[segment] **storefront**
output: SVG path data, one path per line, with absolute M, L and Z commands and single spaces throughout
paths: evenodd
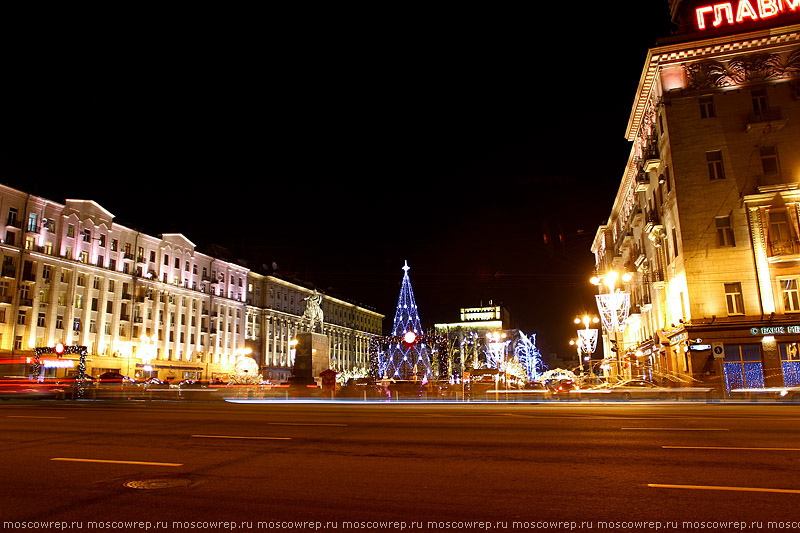
M 756 389 L 800 386 L 800 324 L 766 325 L 761 321 L 755 324 L 751 322 L 721 324 L 715 327 L 712 323 L 694 326 L 688 324 L 676 330 L 665 333 L 661 336 L 669 342 L 664 343 L 669 373 L 686 378 L 694 384 L 712 386 L 729 395 L 734 389 Z

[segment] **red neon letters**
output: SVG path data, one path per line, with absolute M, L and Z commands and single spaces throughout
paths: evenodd
M 730 25 L 738 23 L 768 19 L 786 12 L 800 12 L 800 0 L 739 0 L 734 12 L 733 2 L 724 2 L 697 8 L 696 12 L 698 29 L 703 30 L 707 29 L 707 14 L 713 27 L 718 27 L 725 22 Z M 709 18 L 713 14 L 713 19 Z

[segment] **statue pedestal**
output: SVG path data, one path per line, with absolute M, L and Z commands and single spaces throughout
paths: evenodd
M 292 381 L 299 383 L 311 384 L 318 380 L 322 372 L 330 367 L 329 344 L 327 335 L 308 332 L 304 332 L 296 334 L 297 343 L 296 347 L 293 377 Z

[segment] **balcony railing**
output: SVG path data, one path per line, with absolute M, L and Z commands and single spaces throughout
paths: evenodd
M 765 123 L 775 121 L 779 121 L 783 119 L 781 109 L 780 107 L 771 107 L 757 112 L 750 112 L 748 115 L 748 124 Z
M 800 244 L 797 239 L 785 239 L 783 240 L 774 241 L 770 240 L 769 243 L 770 257 L 791 255 L 800 253 Z

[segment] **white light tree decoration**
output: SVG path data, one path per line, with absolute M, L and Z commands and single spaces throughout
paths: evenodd
M 529 338 L 520 330 L 518 340 L 514 348 L 514 358 L 521 363 L 525 370 L 527 375 L 528 381 L 536 381 L 547 368 L 541 358 L 541 354 L 535 344 L 536 334 L 532 334 Z
M 404 274 L 393 325 L 392 337 L 394 341 L 385 348 L 379 348 L 377 352 L 378 364 L 378 371 L 380 376 L 396 379 L 433 379 L 430 349 L 427 344 L 429 336 L 423 335 L 421 324 L 408 273 L 410 269 L 406 261 L 403 268 Z

